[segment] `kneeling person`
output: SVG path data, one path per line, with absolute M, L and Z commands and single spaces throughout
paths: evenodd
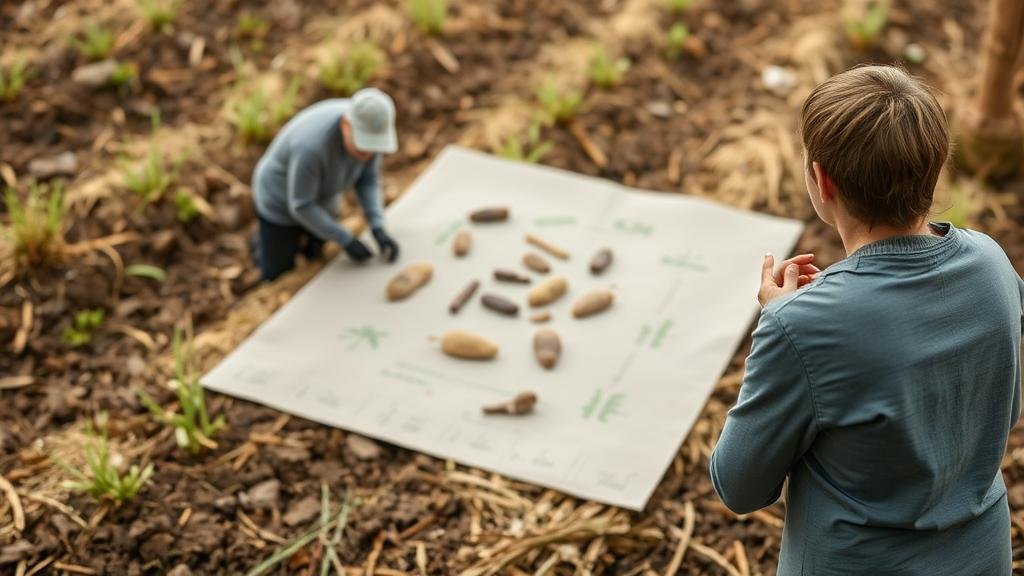
M 339 197 L 344 190 L 353 188 L 381 253 L 393 262 L 398 256 L 398 246 L 385 230 L 380 185 L 380 155 L 397 151 L 394 103 L 388 95 L 374 88 L 359 90 L 351 99 L 333 99 L 321 101 L 301 111 L 283 127 L 257 165 L 253 177 L 253 193 L 259 228 L 253 255 L 265 280 L 272 280 L 294 267 L 296 256 L 301 253 L 308 258 L 321 256 L 325 241 L 336 241 L 353 261 L 366 261 L 372 255 L 368 247 L 338 223 Z

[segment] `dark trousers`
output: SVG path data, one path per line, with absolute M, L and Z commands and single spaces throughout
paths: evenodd
M 260 268 L 263 279 L 269 281 L 294 268 L 296 258 L 300 253 L 309 261 L 323 256 L 325 242 L 300 226 L 283 226 L 268 221 L 257 214 L 259 228 L 254 240 L 252 250 L 255 263 Z

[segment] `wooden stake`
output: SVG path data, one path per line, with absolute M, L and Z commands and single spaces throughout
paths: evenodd
M 959 162 L 964 168 L 987 177 L 1005 177 L 1017 173 L 1024 155 L 1024 143 L 1020 121 L 1013 109 L 1013 76 L 1024 33 L 1024 4 L 1018 0 L 990 0 L 980 85 L 973 103 L 963 108 L 957 119 L 960 142 L 956 149 Z

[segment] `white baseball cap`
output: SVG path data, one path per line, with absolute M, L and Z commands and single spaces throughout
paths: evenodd
M 395 125 L 395 106 L 392 98 L 382 91 L 375 88 L 365 88 L 356 92 L 351 99 L 351 106 L 347 115 L 351 126 L 355 146 L 360 150 L 369 152 L 390 154 L 396 152 L 398 147 Z

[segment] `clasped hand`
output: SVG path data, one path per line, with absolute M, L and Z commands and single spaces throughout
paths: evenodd
M 774 257 L 771 253 L 767 253 L 764 258 L 760 288 L 757 295 L 758 301 L 763 308 L 770 301 L 795 291 L 799 288 L 813 281 L 821 271 L 813 264 L 814 254 L 808 253 L 795 256 L 783 261 L 777 272 L 774 268 Z

